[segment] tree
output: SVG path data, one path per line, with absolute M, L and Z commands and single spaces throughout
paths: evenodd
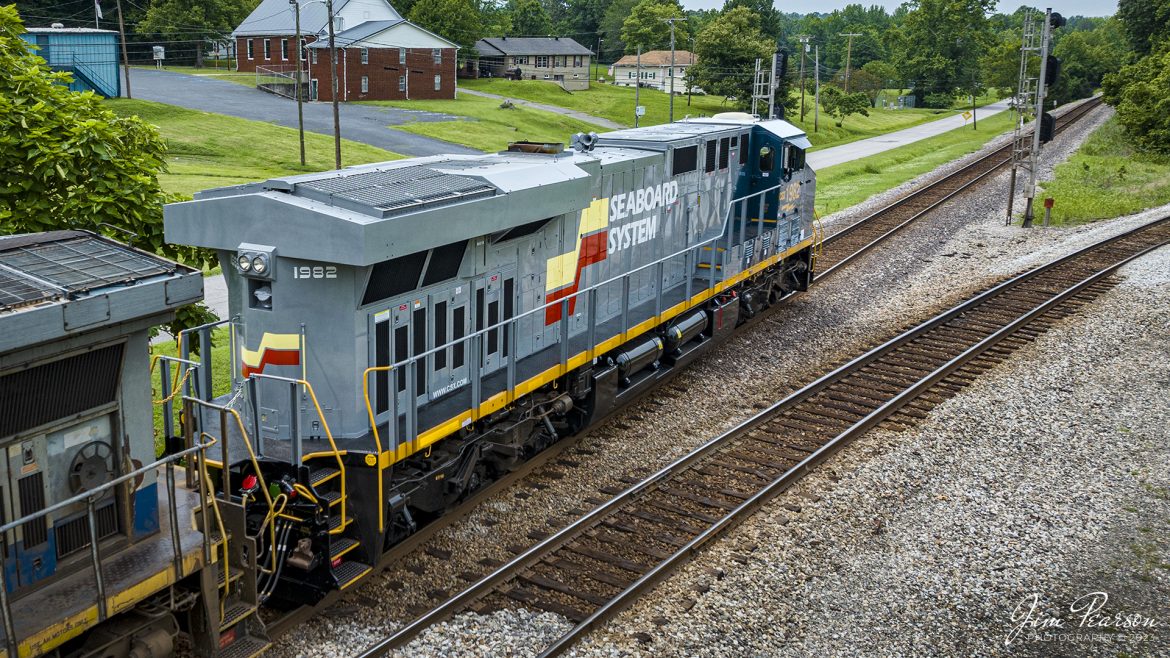
M 1117 44 L 1125 42 L 1120 22 L 1114 18 L 1099 22 L 1091 29 L 1083 29 L 1064 34 L 1056 41 L 1053 52 L 1061 60 L 1061 71 L 1056 83 L 1049 90 L 1049 96 L 1062 104 L 1076 99 L 1089 97 L 1100 87 L 1105 75 L 1118 71 L 1122 60 L 1117 50 Z
M 613 61 L 619 58 L 625 51 L 626 45 L 621 37 L 622 29 L 625 20 L 631 13 L 640 0 L 612 0 L 605 11 L 599 29 L 604 40 L 601 47 L 601 56 L 604 60 Z
M 179 199 L 163 192 L 157 176 L 165 169 L 166 146 L 157 129 L 136 117 L 122 118 L 103 106 L 101 99 L 91 92 L 78 93 L 68 90 L 69 74 L 52 72 L 42 58 L 32 53 L 20 36 L 25 30 L 13 6 L 0 6 L 0 170 L 6 172 L 0 184 L 0 234 L 82 229 L 103 233 L 133 246 L 196 266 L 213 264 L 216 256 L 208 250 L 169 244 L 163 239 L 162 204 Z M 187 310 L 182 316 L 197 324 L 206 317 Z
M 471 0 L 417 0 L 409 13 L 409 20 L 417 25 L 457 43 L 468 51 L 473 51 L 475 44 L 483 35 L 483 30 L 480 14 Z
M 774 7 L 773 0 L 726 0 L 723 8 L 724 12 L 737 7 L 745 7 L 759 18 L 759 27 L 762 34 L 774 43 L 778 43 L 784 40 L 786 22 L 782 14 Z
M 850 88 L 866 97 L 871 107 L 876 107 L 877 100 L 884 86 L 883 79 L 864 69 L 852 71 L 850 78 Z M 832 79 L 833 84 L 844 84 L 844 71 L 839 71 Z
M 675 26 L 676 45 L 690 41 L 682 9 L 669 0 L 641 0 L 622 24 L 621 37 L 627 54 L 633 54 L 640 45 L 642 51 L 669 48 L 671 29 L 667 19 L 680 19 Z
M 1119 72 L 1105 76 L 1102 87 L 1106 102 L 1115 107 L 1118 120 L 1125 129 L 1128 139 L 1141 149 L 1164 154 L 1170 154 L 1170 38 L 1151 45 L 1153 52 L 1134 63 L 1123 67 Z
M 248 0 L 154 0 L 149 7 L 143 20 L 139 23 L 137 31 L 164 34 L 171 40 L 189 41 L 193 45 L 195 66 L 202 67 L 206 39 L 222 37 L 231 33 L 248 15 L 255 5 Z
M 904 6 L 909 8 L 902 25 L 891 31 L 891 41 L 897 56 L 894 60 L 904 78 L 914 83 L 915 95 L 921 100 L 926 98 L 941 99 L 952 97 L 958 89 L 970 89 L 973 78 L 977 77 L 976 69 L 979 54 L 986 51 L 992 37 L 987 16 L 997 0 L 912 0 Z
M 757 17 L 744 7 L 736 7 L 724 13 L 705 27 L 696 38 L 697 64 L 689 69 L 694 83 L 709 93 L 735 98 L 739 107 L 746 109 L 750 106 L 755 60 L 762 57 L 767 62 L 775 46 L 759 31 Z
M 869 100 L 865 94 L 860 92 L 846 94 L 843 90 L 833 85 L 822 86 L 820 97 L 821 106 L 832 116 L 836 118 L 836 126 L 841 127 L 845 118 L 852 114 L 860 114 L 868 117 Z
M 510 9 L 512 28 L 512 33 L 518 36 L 539 36 L 551 34 L 551 22 L 548 14 L 543 4 L 538 0 L 514 0 L 510 5 Z
M 1127 37 L 1135 53 L 1140 57 L 1154 51 L 1157 44 L 1165 42 L 1170 36 L 1170 0 L 1119 0 L 1116 17 L 1121 20 Z

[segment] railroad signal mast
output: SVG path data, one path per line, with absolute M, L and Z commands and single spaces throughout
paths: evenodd
M 1024 184 L 1026 205 L 1022 226 L 1027 229 L 1032 226 L 1037 169 L 1041 145 L 1051 140 L 1055 131 L 1055 118 L 1044 110 L 1047 87 L 1055 81 L 1059 71 L 1059 60 L 1050 54 L 1052 29 L 1065 25 L 1065 18 L 1048 8 L 1045 12 L 1043 23 L 1037 25 L 1036 14 L 1028 11 L 1024 22 L 1017 96 L 1012 100 L 1018 113 L 1013 137 L 1011 178 L 1005 223 L 1011 224 L 1017 178 L 1022 170 L 1027 177 Z M 1033 69 L 1035 58 L 1039 59 L 1038 76 L 1033 78 L 1029 72 Z M 1035 118 L 1035 128 L 1031 133 L 1025 132 L 1025 126 Z

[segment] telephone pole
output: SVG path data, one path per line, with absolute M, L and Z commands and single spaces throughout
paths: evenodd
M 634 126 L 636 129 L 639 125 L 639 102 L 641 82 L 640 54 L 641 49 L 640 43 L 637 47 L 636 64 L 635 106 Z
M 695 63 L 695 37 L 691 35 L 690 40 L 691 47 L 689 53 L 690 53 L 689 60 L 689 67 L 693 67 Z M 692 79 L 689 75 L 686 79 L 687 86 L 688 108 L 691 104 L 693 83 L 692 85 Z M 688 67 L 688 71 L 692 70 Z
M 305 167 L 306 161 L 304 136 L 303 105 L 301 79 L 302 75 L 300 13 L 299 0 L 289 0 L 294 7 L 295 17 L 295 40 L 294 44 L 296 49 L 296 70 L 295 91 L 297 103 L 298 123 L 300 155 L 300 165 Z
M 334 134 L 335 168 L 341 169 L 341 150 L 338 89 L 338 61 L 335 44 L 335 29 L 334 24 L 335 20 L 333 0 L 326 0 L 327 10 L 329 45 L 331 60 L 332 113 L 333 114 Z
M 851 56 L 851 51 L 852 41 L 854 37 L 863 36 L 859 33 L 842 33 L 838 35 L 848 37 L 846 67 L 844 85 L 844 92 L 848 94 L 849 88 Z
M 661 19 L 670 24 L 670 39 L 671 61 L 669 75 L 670 84 L 669 87 L 669 122 L 673 122 L 674 89 L 675 69 L 675 22 L 684 19 L 676 18 L 670 18 L 668 19 Z
M 120 0 L 117 0 L 116 6 L 117 10 L 123 62 L 123 66 L 125 71 L 126 87 L 126 98 L 132 99 L 130 80 L 130 72 L 127 49 L 124 25 L 122 9 Z
M 820 90 L 819 73 L 819 44 L 814 47 L 814 64 L 815 84 L 814 107 L 814 133 L 819 131 L 819 94 Z
M 805 56 L 809 49 L 810 36 L 806 35 L 799 35 L 797 38 L 802 45 L 801 53 L 800 72 L 801 97 L 800 116 L 801 123 L 804 121 L 805 113 Z

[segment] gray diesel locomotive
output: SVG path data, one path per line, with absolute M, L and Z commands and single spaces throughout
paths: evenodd
M 417 158 L 210 190 L 165 209 L 168 241 L 217 249 L 229 288 L 231 319 L 224 322 L 232 349 L 232 391 L 213 400 L 207 363 L 202 400 L 188 406 L 188 445 L 194 436 L 216 437 L 209 459 L 221 488 L 242 500 L 259 549 L 259 600 L 311 602 L 359 580 L 389 547 L 462 498 L 553 442 L 580 430 L 651 387 L 728 335 L 747 318 L 810 281 L 814 248 L 813 205 L 815 177 L 804 164 L 807 136 L 787 122 L 730 113 L 658 126 L 574 137 L 573 148 L 521 142 L 498 154 Z

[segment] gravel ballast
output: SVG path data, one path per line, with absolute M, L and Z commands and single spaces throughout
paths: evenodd
M 577 657 L 646 654 L 690 656 L 927 655 L 1165 655 L 1170 649 L 1170 421 L 1166 398 L 1170 383 L 1170 248 L 1163 248 L 1121 269 L 1120 284 L 938 408 L 919 427 L 902 432 L 875 431 L 860 439 L 791 491 L 802 504 L 798 514 L 775 502 L 571 653 Z M 1074 602 L 1088 603 L 1108 596 L 1099 618 L 1069 611 Z M 1118 614 L 1137 628 L 1096 626 Z M 1062 628 L 1040 628 L 1054 618 L 1063 620 Z M 688 612 L 679 605 L 697 600 Z M 734 558 L 747 553 L 746 565 Z
M 860 263 L 786 303 L 763 322 L 725 344 L 684 372 L 673 384 L 637 404 L 579 442 L 567 455 L 581 467 L 550 465 L 484 505 L 442 533 L 430 544 L 452 556 L 442 561 L 422 555 L 395 566 L 346 597 L 333 613 L 313 619 L 282 639 L 270 655 L 299 657 L 349 655 L 404 623 L 413 607 L 427 604 L 436 590 L 453 592 L 467 585 L 457 574 L 484 571 L 477 561 L 485 555 L 501 561 L 512 556 L 505 546 L 534 544 L 528 534 L 566 524 L 602 486 L 625 486 L 620 479 L 639 468 L 654 469 L 755 413 L 760 403 L 773 401 L 837 361 L 892 334 L 896 329 L 1021 269 L 1069 252 L 1136 224 L 1137 218 L 1072 229 L 1027 232 L 1001 225 L 1007 175 L 1001 173 L 985 186 L 986 193 L 964 195 L 923 224 L 909 228 L 893 248 L 878 249 Z M 401 655 L 431 655 L 434 647 L 448 646 L 447 655 L 525 655 L 523 638 L 541 639 L 565 624 L 556 615 L 501 612 L 491 616 L 461 618 L 427 631 Z M 690 644 L 660 644 L 682 624 L 640 626 L 636 617 L 622 617 L 604 643 L 595 639 L 591 655 L 621 655 L 623 650 L 690 656 L 692 650 L 724 651 L 717 637 Z M 703 623 L 720 625 L 720 638 L 755 614 L 772 620 L 777 628 L 804 627 L 797 615 L 803 596 L 774 607 L 718 605 L 726 615 Z M 1069 130 L 1050 146 L 1055 158 L 1067 156 L 1106 112 L 1096 111 L 1095 118 Z M 779 544 L 784 536 L 806 537 L 799 514 L 770 541 Z M 483 639 L 518 638 L 497 646 L 502 653 L 480 653 Z M 680 576 L 661 586 L 663 607 L 671 605 L 670 588 L 686 580 Z M 840 213 L 832 221 L 856 221 L 867 209 L 854 210 L 851 219 Z M 710 591 L 689 614 L 698 614 L 718 587 Z M 632 639 L 633 633 L 650 634 L 650 644 Z M 842 558 L 834 553 L 828 564 L 840 564 Z M 644 601 L 648 610 L 658 593 Z

